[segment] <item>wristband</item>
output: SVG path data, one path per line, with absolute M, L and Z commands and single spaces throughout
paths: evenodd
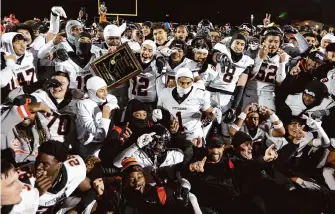
M 237 131 L 241 130 L 240 129 L 240 127 L 235 124 L 232 124 L 231 127 Z
M 304 181 L 300 178 L 297 178 L 296 181 L 296 183 L 300 184 L 298 185 L 303 185 Z
M 271 122 L 275 122 L 279 120 L 278 116 L 274 113 L 270 115 L 270 120 Z
M 243 112 L 241 112 L 238 117 L 239 119 L 244 120 L 245 120 L 247 115 Z
M 279 128 L 283 127 L 283 123 L 281 121 L 279 124 L 275 125 L 274 126 L 275 129 L 281 129 Z

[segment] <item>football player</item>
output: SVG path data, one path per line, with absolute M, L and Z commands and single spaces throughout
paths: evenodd
M 221 116 L 221 111 L 218 109 L 213 110 L 210 104 L 210 98 L 208 94 L 205 90 L 193 86 L 194 77 L 190 69 L 184 68 L 180 68 L 177 72 L 176 77 L 177 83 L 177 87 L 173 88 L 165 88 L 159 95 L 158 105 L 157 103 L 158 108 L 162 108 L 169 111 L 172 116 L 179 122 L 179 130 L 185 133 L 187 139 L 191 141 L 196 145 L 200 147 L 202 146 L 202 141 L 203 133 L 201 125 L 201 118 L 202 114 L 201 111 L 206 112 L 207 116 L 213 120 Z M 218 118 L 219 122 L 220 123 L 220 118 Z
M 7 97 L 10 91 L 21 86 L 29 85 L 32 83 L 37 82 L 37 79 L 35 71 L 35 67 L 33 63 L 34 58 L 32 53 L 26 51 L 27 47 L 26 40 L 22 34 L 18 33 L 10 32 L 12 33 L 4 33 L 1 38 L 2 42 L 1 61 L 1 77 L 0 81 L 1 93 L 1 100 L 4 101 Z
M 242 109 L 246 109 L 244 108 L 251 103 L 257 103 L 263 106 L 266 106 L 272 110 L 275 110 L 275 95 L 274 93 L 276 84 L 280 84 L 284 80 L 286 76 L 285 65 L 288 61 L 289 57 L 284 51 L 280 49 L 280 46 L 283 41 L 283 33 L 279 28 L 275 27 L 270 27 L 265 29 L 263 33 L 262 44 L 255 60 L 255 64 L 250 74 L 251 77 L 247 83 L 245 92 L 243 98 L 243 105 Z
M 156 52 L 156 46 L 154 42 L 150 40 L 145 40 L 142 45 L 140 54 L 136 55 L 143 69 L 141 73 L 131 79 L 130 80 L 130 86 L 128 90 L 128 94 L 129 100 L 136 99 L 141 101 L 154 108 L 157 97 L 157 91 L 158 93 L 165 87 L 163 84 L 162 79 L 159 75 L 154 56 Z
M 5 160 L 1 158 L 1 213 L 5 214 L 35 213 L 37 212 L 39 201 L 39 191 L 31 186 L 27 184 L 22 183 L 19 179 L 20 174 L 15 170 L 14 166 Z
M 239 33 L 233 34 L 233 36 L 228 47 L 220 43 L 216 44 L 214 47 L 213 61 L 217 62 L 216 69 L 218 72 L 213 73 L 208 77 L 207 81 L 209 81 L 208 85 L 207 90 L 211 92 L 211 102 L 212 106 L 218 107 L 222 109 L 224 113 L 223 121 L 226 123 L 232 122 L 236 109 L 238 106 L 243 95 L 244 87 L 248 79 L 248 75 L 252 68 L 254 61 L 250 57 L 243 54 L 243 52 L 247 46 L 247 40 L 245 36 Z
M 20 178 L 21 181 L 30 184 L 38 189 L 40 195 L 39 202 L 39 208 L 38 212 L 42 213 L 47 211 L 51 211 L 51 213 L 56 213 L 55 205 L 59 204 L 76 190 L 79 185 L 86 177 L 86 167 L 82 157 L 75 155 L 68 155 L 68 150 L 67 146 L 60 142 L 56 141 L 49 141 L 42 144 L 39 148 L 38 156 L 36 160 L 35 164 L 21 168 L 21 171 L 25 172 Z

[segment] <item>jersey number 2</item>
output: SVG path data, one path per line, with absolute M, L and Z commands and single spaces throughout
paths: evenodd
M 149 79 L 142 77 L 140 78 L 138 82 L 137 81 L 137 77 L 134 77 L 133 80 L 133 85 L 132 94 L 136 96 L 136 95 L 139 96 L 147 96 L 147 90 L 149 86 Z M 137 94 L 136 91 L 136 87 L 137 89 Z

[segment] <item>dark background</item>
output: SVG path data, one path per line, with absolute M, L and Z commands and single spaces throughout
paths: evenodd
M 255 16 L 254 24 L 261 24 L 265 14 L 267 12 L 272 14 L 271 21 L 281 24 L 289 23 L 294 20 L 313 20 L 322 22 L 328 24 L 335 24 L 335 0 L 278 0 L 276 1 L 270 0 L 179 0 L 138 0 L 138 17 L 123 17 L 132 21 L 147 21 L 145 20 L 158 21 L 187 22 L 196 23 L 205 17 L 214 23 L 223 23 L 228 21 L 233 24 L 239 24 L 243 22 L 249 22 L 251 13 Z M 97 8 L 97 0 L 2 0 L 1 17 L 14 13 L 19 20 L 23 21 L 37 17 L 41 18 L 48 17 L 52 6 L 63 6 L 69 18 L 76 19 L 80 8 L 85 6 L 89 16 L 90 21 L 93 21 L 93 17 L 98 15 Z M 135 13 L 135 0 L 104 0 L 108 8 L 108 12 Z M 278 18 L 279 14 L 283 12 L 288 12 L 287 16 L 283 20 Z

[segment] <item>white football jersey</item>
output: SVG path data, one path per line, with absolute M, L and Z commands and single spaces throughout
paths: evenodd
M 136 76 L 131 79 L 130 80 L 130 85 L 128 91 L 128 96 L 129 100 L 136 99 L 137 99 L 143 102 L 155 102 L 157 98 L 156 80 L 157 81 L 158 81 L 162 78 L 156 79 L 159 75 L 157 71 L 156 62 L 154 59 L 147 68 L 142 72 Z
M 86 166 L 83 160 L 80 156 L 76 155 L 69 155 L 67 161 L 63 162 L 63 166 L 65 167 L 67 175 L 67 179 L 66 184 L 63 189 L 62 189 L 58 192 L 54 194 L 54 193 L 47 192 L 41 196 L 40 195 L 39 202 L 39 211 L 42 212 L 47 208 L 55 205 L 71 195 L 74 191 L 79 185 L 86 177 Z M 37 178 L 33 177 L 29 179 L 29 180 L 32 186 L 35 186 L 36 179 Z
M 26 53 L 23 57 L 22 61 L 20 65 L 16 64 L 14 65 L 12 78 L 8 85 L 10 90 L 12 90 L 16 88 L 25 84 L 29 85 L 30 84 L 36 82 L 37 82 L 37 78 L 35 70 L 33 63 L 34 58 L 32 54 L 28 52 L 26 52 Z
M 47 125 L 49 129 L 50 135 L 50 139 L 55 140 L 62 142 L 64 142 L 66 137 L 71 131 L 75 131 L 75 126 L 73 117 L 76 113 L 74 108 L 75 102 L 74 100 L 72 101 L 63 109 L 58 110 L 56 106 L 46 92 L 42 90 L 39 90 L 33 93 L 32 92 L 32 96 L 37 97 L 36 98 L 38 102 L 42 102 L 45 104 L 52 110 L 60 113 L 60 115 L 56 114 L 50 115 L 51 114 L 46 114 L 44 115 L 46 120 L 45 123 L 49 125 Z
M 244 54 L 241 60 L 235 63 L 232 61 L 230 52 L 225 45 L 221 44 L 222 43 L 217 43 L 214 47 L 214 49 L 220 51 L 221 53 L 226 54 L 229 58 L 231 62 L 231 66 L 230 66 L 226 68 L 221 68 L 221 63 L 217 63 L 216 68 L 216 70 L 218 74 L 215 79 L 211 80 L 208 86 L 217 89 L 230 92 L 234 92 L 235 88 L 240 76 L 248 67 L 253 66 L 254 62 L 255 61 L 248 56 Z
M 211 107 L 210 102 L 210 98 L 205 90 L 193 87 L 192 91 L 184 101 L 180 103 L 177 102 L 173 94 L 173 90 L 176 90 L 176 88 L 167 88 L 163 89 L 159 96 L 159 100 L 157 106 L 162 107 L 170 112 L 170 113 L 179 123 L 180 130 L 188 134 L 194 134 L 194 133 L 201 137 L 203 136 L 201 125 L 202 125 L 201 120 L 202 115 L 201 111 L 206 111 Z
M 60 71 L 68 73 L 70 78 L 70 88 L 84 89 L 85 84 L 88 78 L 89 79 L 91 76 L 92 78 L 91 69 L 89 65 L 83 68 L 82 68 L 79 66 L 69 58 L 68 60 L 61 62 L 55 62 L 55 69 L 56 71 Z
M 254 77 L 247 82 L 246 88 L 250 90 L 257 90 L 268 91 L 273 92 L 275 89 L 276 77 L 278 69 L 285 69 L 284 65 L 280 66 L 280 56 L 277 54 L 272 57 L 267 57 L 267 59 L 262 62 L 260 60 L 258 55 L 255 61 L 255 68 L 260 61 L 261 63 L 259 70 L 256 73 Z M 281 64 L 285 64 L 289 61 L 289 56 L 285 53 L 286 57 L 286 58 L 284 63 Z
M 327 74 L 327 77 L 321 80 L 321 82 L 322 82 L 327 86 L 328 90 L 328 91 L 331 95 L 335 96 L 335 69 L 332 69 L 334 70 L 330 70 Z
M 10 214 L 34 214 L 37 212 L 39 204 L 39 191 L 31 186 L 27 184 L 24 184 L 24 188 L 21 193 L 21 197 L 22 199 L 20 203 L 15 205 L 14 206 L 12 210 L 11 209 Z

